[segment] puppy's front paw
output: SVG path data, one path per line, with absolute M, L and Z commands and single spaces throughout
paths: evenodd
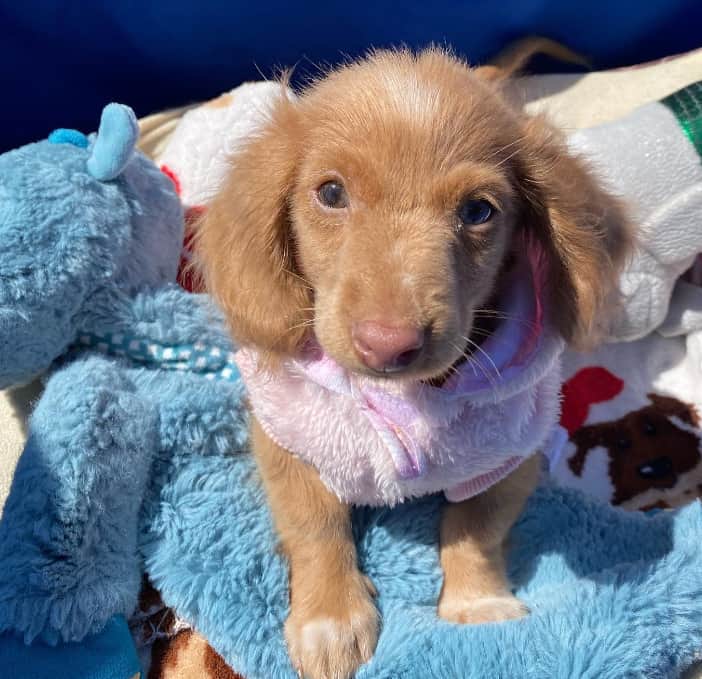
M 378 615 L 371 595 L 373 591 L 363 576 L 356 576 L 347 587 L 334 588 L 341 596 L 327 596 L 318 600 L 303 600 L 292 607 L 285 626 L 285 635 L 291 660 L 299 675 L 309 679 L 347 679 L 352 676 L 360 665 L 370 660 L 375 649 L 378 633 Z
M 438 609 L 439 616 L 446 621 L 462 624 L 480 624 L 518 619 L 528 615 L 529 610 L 520 600 L 510 594 L 494 596 L 489 596 L 477 598 L 442 596 Z

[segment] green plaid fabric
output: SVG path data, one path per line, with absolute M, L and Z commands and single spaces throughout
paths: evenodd
M 684 88 L 661 100 L 674 114 L 686 135 L 695 147 L 698 153 L 702 156 L 702 80 Z

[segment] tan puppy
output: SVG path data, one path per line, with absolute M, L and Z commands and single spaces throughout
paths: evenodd
M 207 286 L 224 308 L 237 342 L 263 352 L 270 366 L 297 352 L 311 331 L 329 356 L 348 370 L 387 378 L 440 381 L 467 353 L 466 339 L 489 333 L 491 312 L 482 311 L 500 285 L 500 273 L 521 233 L 530 233 L 547 253 L 551 318 L 567 341 L 581 342 L 589 335 L 612 286 L 629 241 L 627 222 L 618 203 L 599 187 L 583 163 L 569 155 L 563 143 L 543 120 L 529 118 L 510 106 L 501 94 L 499 68 L 472 69 L 443 50 L 381 52 L 332 72 L 296 97 L 282 97 L 264 130 L 233 161 L 231 175 L 212 205 L 201 230 L 199 247 Z M 315 470 L 273 443 L 253 420 L 253 446 L 282 547 L 290 563 L 291 607 L 285 630 L 291 658 L 301 673 L 314 679 L 347 677 L 372 656 L 379 630 L 372 585 L 358 569 L 348 508 L 326 489 Z M 475 498 L 447 506 L 441 523 L 441 561 L 445 576 L 438 612 L 444 619 L 461 623 L 498 621 L 525 615 L 525 608 L 510 592 L 503 559 L 504 540 L 534 485 L 538 466 L 536 455 L 505 480 Z

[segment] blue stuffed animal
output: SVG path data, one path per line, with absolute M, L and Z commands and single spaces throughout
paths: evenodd
M 3 245 L 3 264 L 0 268 L 0 389 L 25 382 L 47 370 L 46 388 L 31 417 L 27 443 L 19 462 L 0 526 L 0 629 L 6 642 L 15 637 L 42 645 L 81 641 L 112 626 L 135 609 L 143 573 L 137 546 L 143 511 L 168 474 L 176 473 L 179 459 L 240 448 L 245 434 L 236 369 L 232 362 L 232 347 L 218 313 L 205 296 L 188 294 L 174 284 L 183 238 L 183 212 L 171 181 L 135 147 L 139 131 L 133 112 L 125 106 L 111 104 L 104 108 L 98 134 L 87 136 L 73 130 L 57 130 L 46 140 L 0 155 L 0 241 Z M 7 646 L 0 645 L 0 665 L 7 670 Z

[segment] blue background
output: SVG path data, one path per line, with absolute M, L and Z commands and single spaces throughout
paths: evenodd
M 702 0 L 592 0 L 583 3 L 564 0 L 507 0 L 375 2 L 266 2 L 151 0 L 0 0 L 0 152 L 43 136 L 55 127 L 73 127 L 89 131 L 95 127 L 104 104 L 112 100 L 130 104 L 140 116 L 165 108 L 211 97 L 245 80 L 272 74 L 276 66 L 298 65 L 298 78 L 311 71 L 311 63 L 340 61 L 342 54 L 357 56 L 368 47 L 406 43 L 418 47 L 433 41 L 450 44 L 473 62 L 483 62 L 512 40 L 532 34 L 549 36 L 592 58 L 595 68 L 629 65 L 702 46 Z M 554 64 L 537 62 L 542 69 Z

